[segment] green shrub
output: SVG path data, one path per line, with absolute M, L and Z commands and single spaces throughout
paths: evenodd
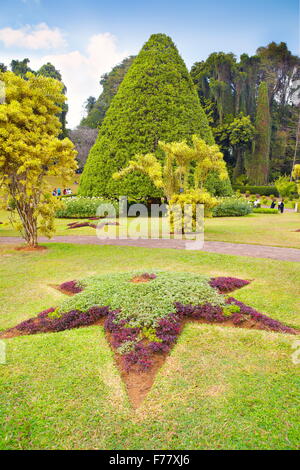
M 278 209 L 274 208 L 275 209 L 269 208 L 254 208 L 253 211 L 255 213 L 273 214 L 279 214 Z
M 228 178 L 224 180 L 221 180 L 218 174 L 214 172 L 211 172 L 208 176 L 204 186 L 207 190 L 212 196 L 223 197 L 228 197 L 233 195 L 233 192 L 231 184 L 230 179 Z
M 224 297 L 209 285 L 209 279 L 199 273 L 163 272 L 156 272 L 157 277 L 149 282 L 136 284 L 128 281 L 134 277 L 139 276 L 142 272 L 113 273 L 97 275 L 82 280 L 81 283 L 85 288 L 82 292 L 66 299 L 62 302 L 59 308 L 60 313 L 68 312 L 72 310 L 86 311 L 93 306 L 102 306 L 109 305 L 111 310 L 122 309 L 117 318 L 129 321 L 129 327 L 142 328 L 148 339 L 157 341 L 154 335 L 157 322 L 162 318 L 173 311 L 175 301 L 183 304 L 200 305 L 207 303 L 217 306 L 225 306 Z
M 279 194 L 277 190 L 274 186 L 252 186 L 248 185 L 246 186 L 234 184 L 233 187 L 234 191 L 239 190 L 243 193 L 248 194 L 257 194 L 261 196 L 273 196 L 279 197 Z
M 56 218 L 78 218 L 95 217 L 97 214 L 97 209 L 100 204 L 113 204 L 116 211 L 116 216 L 118 213 L 118 202 L 111 200 L 106 199 L 99 197 L 84 197 L 76 196 L 78 197 L 68 198 L 63 201 L 63 207 L 59 209 L 56 213 Z
M 297 187 L 295 182 L 291 181 L 289 177 L 287 176 L 281 176 L 274 182 L 275 186 L 281 197 L 289 197 L 296 193 L 297 193 Z
M 244 216 L 250 214 L 253 210 L 251 205 L 248 201 L 241 199 L 229 198 L 221 201 L 218 206 L 213 209 L 213 217 L 223 217 Z

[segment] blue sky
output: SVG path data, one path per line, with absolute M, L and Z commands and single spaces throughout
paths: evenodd
M 90 95 L 98 95 L 101 90 L 98 83 L 100 76 L 127 55 L 137 53 L 151 33 L 162 32 L 171 36 L 189 68 L 195 61 L 203 60 L 212 52 L 221 50 L 234 53 L 238 56 L 243 52 L 253 54 L 258 46 L 264 45 L 273 40 L 277 42 L 285 41 L 293 53 L 299 53 L 299 0 L 253 0 L 248 2 L 237 0 L 205 0 L 154 0 L 147 2 L 132 0 L 127 1 L 77 0 L 1 0 L 0 31 L 0 62 L 9 63 L 12 58 L 30 57 L 34 69 L 49 59 L 60 69 L 67 86 L 70 110 L 69 117 L 69 124 L 71 128 L 79 123 L 83 101 Z

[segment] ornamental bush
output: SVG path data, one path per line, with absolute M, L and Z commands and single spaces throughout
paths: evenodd
M 151 367 L 153 353 L 167 353 L 177 340 L 185 320 L 192 319 L 213 323 L 222 323 L 230 321 L 239 326 L 248 321 L 253 326 L 280 332 L 295 334 L 294 330 L 271 318 L 258 312 L 233 298 L 223 294 L 247 285 L 250 281 L 234 278 L 219 277 L 210 279 L 198 274 L 189 273 L 157 272 L 153 274 L 128 272 L 124 273 L 96 276 L 80 281 L 73 281 L 63 284 L 73 288 L 77 286 L 84 290 L 65 301 L 56 309 L 52 308 L 41 312 L 37 317 L 26 320 L 14 328 L 24 334 L 31 334 L 50 331 L 56 332 L 93 324 L 105 318 L 104 327 L 109 333 L 111 344 L 121 356 L 126 369 L 136 366 L 142 370 Z M 148 282 L 135 283 L 136 279 L 147 279 Z
M 56 213 L 56 218 L 77 218 L 96 217 L 97 209 L 100 204 L 112 204 L 116 211 L 116 216 L 118 213 L 118 202 L 112 200 L 106 199 L 99 197 L 87 197 L 77 196 L 63 200 L 63 206 Z
M 251 213 L 253 209 L 251 205 L 248 201 L 242 199 L 228 198 L 222 200 L 213 210 L 213 217 L 228 217 L 241 216 L 245 216 Z
M 279 213 L 278 209 L 274 208 L 275 209 L 269 208 L 253 208 L 253 213 L 257 213 L 270 214 L 277 214 Z
M 277 197 L 279 196 L 279 192 L 277 190 L 275 186 L 257 186 L 243 185 L 233 184 L 233 189 L 237 191 L 238 190 L 242 193 L 248 194 L 253 194 L 263 196 Z
M 191 136 L 195 134 L 204 139 L 210 145 L 214 144 L 214 139 L 205 113 L 200 104 L 198 95 L 186 66 L 171 38 L 163 34 L 153 34 L 145 44 L 127 72 L 115 96 L 112 101 L 100 128 L 98 137 L 95 144 L 91 150 L 80 181 L 79 194 L 87 196 L 95 196 L 114 197 L 122 194 L 134 198 L 161 197 L 162 193 L 160 189 L 156 188 L 147 176 L 137 173 L 130 174 L 121 180 L 112 180 L 112 174 L 127 166 L 132 157 L 138 154 L 154 153 L 161 162 L 164 154 L 158 147 L 158 142 L 163 141 L 168 143 L 181 141 L 185 139 L 191 144 Z

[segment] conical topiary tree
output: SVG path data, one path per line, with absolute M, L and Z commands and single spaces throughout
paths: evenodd
M 155 34 L 147 41 L 129 69 L 116 95 L 113 99 L 100 128 L 98 137 L 95 144 L 91 150 L 81 178 L 79 194 L 89 196 L 112 196 L 125 195 L 135 198 L 144 198 L 150 196 L 161 196 L 161 191 L 156 188 L 148 177 L 137 173 L 131 174 L 120 181 L 112 180 L 112 174 L 125 167 L 131 158 L 138 153 L 155 153 L 158 159 L 163 159 L 163 153 L 158 146 L 158 141 L 172 142 L 186 139 L 189 143 L 193 134 L 197 134 L 209 144 L 214 144 L 214 139 L 205 114 L 200 104 L 198 96 L 184 62 L 180 56 L 176 47 L 170 38 L 163 34 Z
M 270 162 L 269 158 L 270 150 L 271 124 L 271 119 L 268 92 L 268 87 L 266 82 L 261 82 L 258 89 L 257 107 L 255 125 L 256 134 L 254 144 L 254 148 L 252 154 L 248 156 L 247 169 L 247 173 L 250 183 L 256 185 L 263 185 L 268 183 L 269 179 L 269 170 Z

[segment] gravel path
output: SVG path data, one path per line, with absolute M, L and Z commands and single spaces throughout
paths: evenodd
M 240 244 L 224 242 L 206 241 L 202 250 L 206 252 L 261 258 L 265 258 L 278 260 L 300 262 L 300 249 L 286 248 L 259 245 L 245 244 Z M 127 246 L 151 248 L 189 249 L 191 250 L 195 249 L 194 242 L 186 242 L 182 240 L 150 239 L 144 239 L 134 240 L 130 239 L 102 240 L 92 236 L 58 236 L 49 240 L 44 237 L 39 237 L 39 242 L 44 243 L 64 243 L 96 245 L 104 245 Z M 13 244 L 17 245 L 23 243 L 22 239 L 18 237 L 0 237 L 0 244 Z

